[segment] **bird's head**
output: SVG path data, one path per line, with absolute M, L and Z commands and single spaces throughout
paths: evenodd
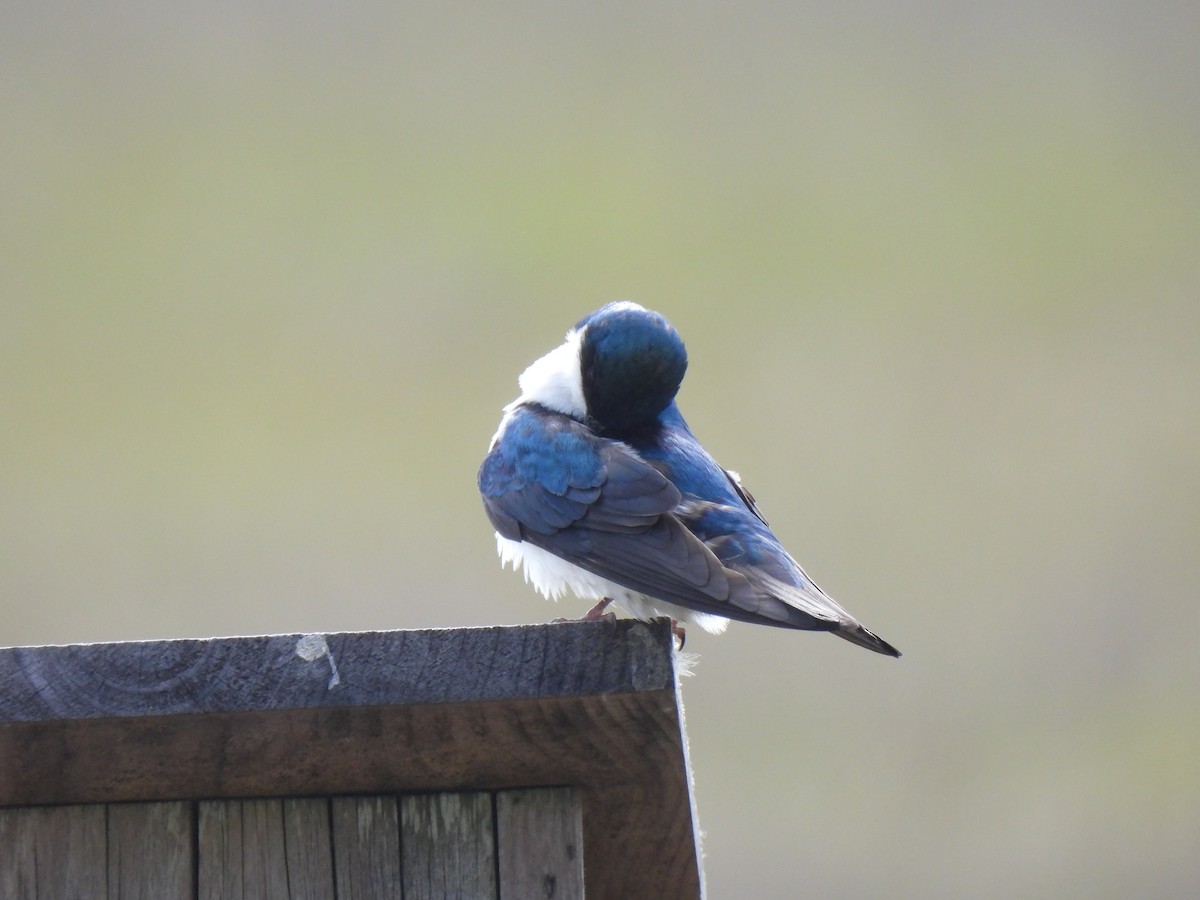
M 583 318 L 568 332 L 564 343 L 529 366 L 519 379 L 523 395 L 515 402 L 535 402 L 589 424 L 599 433 L 619 438 L 635 434 L 651 425 L 676 396 L 687 368 L 687 355 L 682 339 L 672 325 L 661 315 L 628 300 L 608 304 Z

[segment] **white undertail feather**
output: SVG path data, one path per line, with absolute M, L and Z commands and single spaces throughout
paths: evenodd
M 536 589 L 546 597 L 556 601 L 569 591 L 582 600 L 593 603 L 607 597 L 628 614 L 646 621 L 661 616 L 695 624 L 709 633 L 720 634 L 727 628 L 728 620 L 719 616 L 698 612 L 642 594 L 587 571 L 530 543 L 507 539 L 496 533 L 497 548 L 503 565 L 511 564 L 514 570 L 522 570 L 527 583 L 532 583 Z

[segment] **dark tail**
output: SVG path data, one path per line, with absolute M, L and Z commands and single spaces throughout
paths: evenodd
M 833 634 L 854 644 L 884 655 L 899 658 L 902 654 L 891 645 L 860 625 L 847 623 L 832 631 Z

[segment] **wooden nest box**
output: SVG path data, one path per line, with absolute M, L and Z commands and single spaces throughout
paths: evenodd
M 186 640 L 2 649 L 0 653 L 0 896 L 6 900 L 81 898 L 168 900 L 374 900 L 378 898 L 582 898 L 698 898 L 703 884 L 670 623 L 620 621 L 513 627 Z

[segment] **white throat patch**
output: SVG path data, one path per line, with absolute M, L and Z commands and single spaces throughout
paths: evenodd
M 506 406 L 504 410 L 510 410 L 523 403 L 530 402 L 539 404 L 553 411 L 582 420 L 586 415 L 586 404 L 583 393 L 580 356 L 582 333 L 573 329 L 567 333 L 564 343 L 529 365 L 519 378 L 522 395 Z

